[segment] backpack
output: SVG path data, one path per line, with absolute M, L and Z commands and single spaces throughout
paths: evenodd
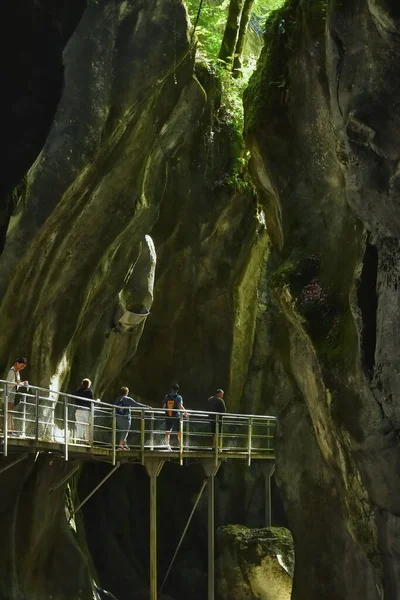
M 178 409 L 178 401 L 177 403 L 178 394 L 173 394 L 171 393 L 167 395 L 165 400 L 166 414 L 169 417 L 178 417 L 177 413 L 172 409 Z

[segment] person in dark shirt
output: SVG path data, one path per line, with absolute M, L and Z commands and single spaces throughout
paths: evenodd
M 170 443 L 170 436 L 172 431 L 176 432 L 178 441 L 179 444 L 180 440 L 180 420 L 178 411 L 182 410 L 185 411 L 182 396 L 178 394 L 179 390 L 179 385 L 176 383 L 171 386 L 170 392 L 164 397 L 163 404 L 163 408 L 167 410 L 165 411 L 166 417 L 165 421 L 166 437 L 166 443 L 167 449 L 171 450 Z M 187 417 L 186 411 L 183 416 Z
M 116 411 L 117 426 L 119 441 L 118 445 L 119 449 L 130 450 L 126 442 L 129 431 L 131 427 L 131 412 L 130 408 L 133 407 L 150 408 L 149 406 L 138 402 L 132 398 L 128 396 L 129 390 L 126 386 L 121 388 L 122 395 L 117 398 L 115 404 L 118 407 Z
M 79 399 L 74 399 L 72 402 L 75 408 L 75 442 L 89 442 L 89 419 L 91 404 L 90 400 L 95 399 L 91 387 L 91 382 L 89 378 L 83 379 L 80 387 L 75 391 L 74 395 L 79 397 Z
M 226 407 L 225 402 L 223 399 L 224 395 L 224 391 L 222 389 L 218 389 L 214 395 L 207 400 L 207 409 L 212 413 L 219 413 L 221 414 L 226 413 Z M 215 440 L 216 426 L 217 414 L 209 414 L 210 423 L 210 427 L 212 435 L 212 447 L 215 448 Z

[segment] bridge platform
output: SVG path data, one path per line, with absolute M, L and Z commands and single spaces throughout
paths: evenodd
M 171 448 L 167 436 L 164 410 L 149 408 L 129 408 L 129 429 L 127 437 L 128 450 L 117 447 L 124 433 L 117 428 L 118 406 L 88 399 L 88 407 L 81 407 L 79 397 L 54 390 L 31 386 L 22 393 L 11 383 L 0 379 L 0 393 L 2 413 L 0 417 L 0 453 L 5 457 L 13 455 L 16 459 L 6 462 L 0 461 L 0 474 L 26 458 L 30 453 L 49 453 L 62 456 L 66 461 L 72 459 L 78 463 L 53 489 L 65 485 L 78 469 L 80 461 L 98 461 L 110 463 L 111 469 L 86 498 L 81 500 L 75 508 L 75 514 L 111 476 L 124 463 L 139 463 L 146 469 L 150 482 L 150 600 L 157 600 L 204 489 L 208 488 L 208 600 L 215 600 L 214 548 L 215 478 L 223 461 L 244 461 L 249 467 L 254 460 L 264 461 L 266 525 L 271 525 L 271 482 L 275 461 L 274 440 L 276 421 L 274 416 L 209 413 L 202 411 L 175 411 L 179 430 L 171 435 Z M 202 464 L 205 479 L 169 568 L 160 589 L 157 582 L 157 479 L 166 461 L 176 462 L 182 466 L 196 462 Z

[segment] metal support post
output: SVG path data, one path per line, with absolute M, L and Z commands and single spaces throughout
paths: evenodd
M 4 456 L 8 456 L 8 385 L 9 384 L 5 383 L 5 391 L 3 403 L 4 418 L 3 429 L 4 440 L 3 451 Z
M 22 436 L 25 437 L 26 437 L 26 398 L 27 398 L 25 393 L 23 396 L 23 405 L 22 424 Z
M 265 461 L 263 466 L 265 481 L 265 519 L 266 527 L 272 527 L 272 506 L 271 489 L 272 477 L 275 471 L 275 463 L 271 461 Z
M 64 455 L 65 461 L 68 461 L 68 399 L 66 395 L 64 398 L 64 442 L 65 446 Z
M 150 600 L 157 600 L 158 593 L 157 592 L 157 478 L 160 473 L 164 463 L 163 460 L 152 458 L 145 458 L 145 467 L 150 478 Z
M 80 466 L 80 464 L 76 465 L 71 471 L 56 484 L 53 486 L 49 488 L 49 492 L 53 492 L 59 488 L 65 483 L 79 470 Z
M 75 515 L 82 507 L 98 490 L 116 470 L 120 467 L 120 463 L 117 463 L 113 468 L 99 483 L 88 495 L 83 501 L 79 503 L 75 510 Z
M 208 600 L 214 600 L 215 596 L 215 484 L 215 476 L 219 470 L 220 463 L 219 461 L 216 465 L 213 460 L 206 460 L 201 462 L 207 478 L 208 496 L 208 597 L 207 595 Z

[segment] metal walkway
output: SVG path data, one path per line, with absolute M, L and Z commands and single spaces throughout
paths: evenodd
M 15 390 L 15 385 L 0 379 L 0 393 L 2 412 L 0 419 L 0 451 L 4 456 L 17 455 L 14 461 L 0 466 L 0 474 L 22 460 L 30 453 L 44 452 L 59 453 L 67 462 L 70 458 L 86 461 L 91 460 L 111 463 L 112 469 L 88 496 L 75 509 L 76 513 L 115 471 L 122 463 L 139 462 L 145 467 L 150 479 L 150 600 L 157 600 L 159 593 L 157 582 L 157 479 L 166 461 L 175 461 L 182 465 L 192 462 L 185 459 L 194 459 L 202 464 L 205 473 L 207 485 L 203 485 L 199 498 L 204 488 L 208 487 L 208 600 L 214 600 L 214 480 L 222 461 L 231 460 L 243 460 L 250 466 L 252 460 L 264 460 L 266 525 L 271 525 L 271 478 L 274 468 L 274 439 L 276 419 L 270 416 L 210 413 L 202 411 L 176 411 L 179 422 L 179 433 L 171 433 L 171 449 L 167 444 L 165 425 L 165 409 L 130 408 L 131 422 L 127 440 L 129 451 L 117 448 L 120 433 L 117 427 L 117 406 L 103 402 L 87 400 L 91 408 L 81 407 L 77 402 L 83 400 L 76 396 L 34 386 L 21 393 Z M 63 485 L 77 471 L 77 466 L 56 487 Z M 215 434 L 213 438 L 212 426 L 215 419 Z M 185 533 L 192 517 L 193 511 L 184 532 Z

